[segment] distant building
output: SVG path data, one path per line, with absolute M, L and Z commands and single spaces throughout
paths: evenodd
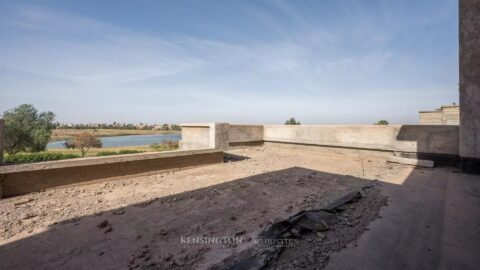
M 459 105 L 446 105 L 442 106 L 438 109 L 430 111 L 419 111 L 419 121 L 420 125 L 459 125 Z

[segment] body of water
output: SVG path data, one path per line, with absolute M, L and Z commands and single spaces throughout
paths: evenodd
M 104 137 L 100 137 L 104 148 L 113 147 L 135 146 L 146 145 L 150 145 L 154 143 L 161 143 L 168 140 L 175 141 L 179 141 L 181 138 L 181 134 L 159 134 L 157 135 L 132 135 L 124 136 Z M 64 140 L 57 141 L 51 142 L 47 144 L 47 149 L 58 148 L 64 148 L 63 143 L 66 141 Z

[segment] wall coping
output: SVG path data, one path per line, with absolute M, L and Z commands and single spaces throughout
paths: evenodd
M 0 174 L 19 173 L 19 172 L 34 171 L 63 168 L 107 164 L 155 159 L 185 156 L 200 154 L 214 153 L 223 152 L 216 149 L 204 149 L 202 150 L 181 150 L 157 152 L 141 153 L 99 157 L 94 157 L 71 159 L 24 164 L 14 165 L 0 166 Z

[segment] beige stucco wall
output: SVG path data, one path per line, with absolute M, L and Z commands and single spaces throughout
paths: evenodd
M 399 125 L 383 126 L 364 125 L 358 126 L 326 125 L 264 125 L 264 141 L 269 142 L 279 142 L 341 147 L 390 151 L 413 152 L 439 154 L 458 155 L 458 126 Z

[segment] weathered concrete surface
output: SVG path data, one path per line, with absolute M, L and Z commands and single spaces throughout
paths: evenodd
M 0 166 L 1 166 L 3 162 L 4 144 L 4 120 L 2 119 L 0 119 Z
M 264 125 L 264 141 L 306 144 L 341 147 L 376 150 L 429 153 L 437 154 L 458 155 L 458 126 L 452 126 L 400 125 L 383 126 L 361 125 L 351 125 L 347 126 L 337 125 Z
M 445 105 L 438 109 L 431 111 L 419 111 L 419 121 L 420 125 L 459 125 L 459 105 Z
M 185 150 L 210 149 L 215 149 L 224 150 L 228 149 L 229 135 L 229 124 L 225 123 L 190 123 L 186 124 L 181 124 L 182 130 L 182 139 L 180 142 L 180 149 Z
M 256 143 L 261 144 L 263 141 L 263 125 L 229 125 L 229 145 L 233 146 L 236 145 L 240 145 L 248 143 Z
M 370 223 L 369 230 L 362 235 L 357 243 L 350 245 L 339 253 L 333 254 L 326 269 L 474 269 L 478 269 L 480 262 L 478 254 L 480 247 L 479 223 L 480 219 L 480 180 L 479 176 L 461 174 L 438 168 L 436 169 L 413 169 L 411 173 L 405 176 L 399 174 L 396 180 L 382 180 L 383 193 L 389 197 L 389 204 L 380 211 L 382 218 Z
M 2 186 L 2 197 L 8 197 L 15 196 L 43 190 L 54 187 L 66 185 L 82 183 L 90 181 L 111 178 L 120 178 L 125 176 L 145 173 L 170 169 L 182 168 L 223 162 L 223 152 L 216 150 L 197 150 L 193 151 L 175 151 L 160 153 L 147 153 L 106 157 L 98 157 L 56 161 L 29 164 L 6 166 L 0 167 L 0 177 L 3 181 Z
M 433 168 L 434 166 L 434 162 L 429 160 L 423 160 L 408 158 L 399 157 L 395 156 L 392 156 L 387 159 L 387 162 L 392 163 L 396 163 L 408 165 L 423 167 Z
M 480 174 L 480 0 L 459 0 L 460 13 L 459 18 L 459 39 L 460 43 L 459 48 L 460 52 L 459 67 L 460 74 L 459 78 L 460 102 L 460 155 L 462 158 L 463 168 L 469 171 L 474 171 Z
M 212 123 L 210 127 L 210 148 L 213 149 L 227 150 L 229 146 L 229 124 L 225 123 Z
M 182 138 L 179 144 L 179 148 L 184 150 L 206 149 L 210 148 L 210 130 L 211 124 L 207 123 L 200 123 L 196 124 L 181 124 L 182 130 L 181 135 L 182 133 Z

